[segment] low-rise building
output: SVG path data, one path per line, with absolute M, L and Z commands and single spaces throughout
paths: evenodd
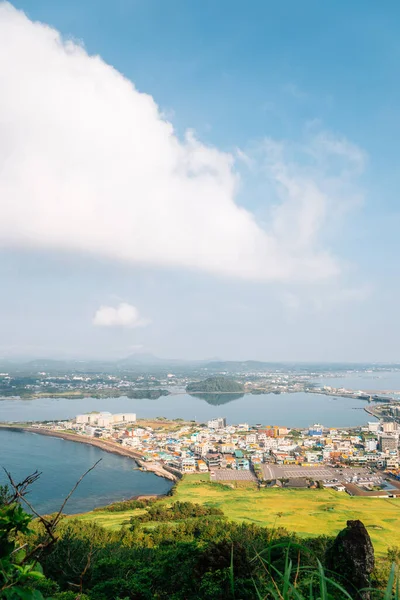
M 380 450 L 383 452 L 389 451 L 396 450 L 398 449 L 399 441 L 398 435 L 394 434 L 388 434 L 390 433 L 385 434 L 381 433 L 379 440 Z
M 219 467 L 221 462 L 221 455 L 217 453 L 209 453 L 205 456 L 205 460 L 207 464 L 209 469 Z
M 208 472 L 208 467 L 204 460 L 199 459 L 201 460 L 197 460 L 197 468 L 199 472 Z
M 222 429 L 226 427 L 226 418 L 225 418 L 219 417 L 221 418 L 216 418 L 208 421 L 207 424 L 208 428 L 213 429 Z
M 248 470 L 250 469 L 250 465 L 248 459 L 244 458 L 237 458 L 235 459 L 236 469 L 239 470 Z

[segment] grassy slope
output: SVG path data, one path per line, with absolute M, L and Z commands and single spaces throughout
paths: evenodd
M 187 475 L 178 485 L 176 496 L 162 500 L 167 503 L 178 500 L 185 500 L 220 507 L 228 518 L 238 521 L 244 521 L 266 526 L 281 526 L 305 536 L 311 536 L 321 534 L 336 534 L 345 526 L 347 519 L 361 519 L 367 527 L 378 554 L 385 552 L 387 547 L 393 545 L 400 545 L 400 500 L 355 497 L 329 490 L 303 490 L 257 489 L 254 484 L 246 484 L 233 489 L 227 486 L 209 482 L 209 475 Z M 133 510 L 121 513 L 94 512 L 79 516 L 83 520 L 94 519 L 100 524 L 115 529 L 132 516 Z M 332 506 L 334 510 L 326 510 Z

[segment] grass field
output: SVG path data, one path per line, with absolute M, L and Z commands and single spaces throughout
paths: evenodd
M 161 501 L 167 503 L 178 500 L 195 502 L 221 508 L 229 519 L 254 523 L 263 526 L 281 526 L 302 536 L 313 536 L 321 534 L 335 535 L 345 526 L 348 519 L 360 519 L 367 526 L 377 554 L 385 553 L 388 546 L 400 545 L 400 499 L 385 499 L 358 497 L 351 497 L 347 494 L 328 490 L 258 489 L 256 485 L 249 482 L 241 482 L 234 490 L 227 485 L 209 482 L 209 474 L 200 475 L 186 475 L 177 487 L 176 495 L 172 498 L 167 498 Z M 106 527 L 117 529 L 133 515 L 134 511 L 115 513 L 100 511 L 80 515 L 79 519 L 94 520 Z

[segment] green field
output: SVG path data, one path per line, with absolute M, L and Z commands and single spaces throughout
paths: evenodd
M 173 498 L 167 498 L 161 501 L 167 504 L 177 500 L 196 502 L 221 508 L 229 519 L 248 522 L 263 526 L 281 526 L 302 536 L 313 536 L 321 534 L 334 535 L 345 526 L 348 519 L 360 519 L 367 527 L 378 554 L 384 553 L 389 546 L 400 545 L 400 499 L 385 499 L 358 497 L 351 497 L 347 494 L 330 490 L 307 490 L 257 489 L 256 484 L 245 484 L 233 489 L 227 485 L 209 482 L 209 474 L 202 475 L 186 475 L 178 485 L 176 493 Z M 116 529 L 129 519 L 135 511 L 114 513 L 100 511 L 80 515 L 79 519 L 94 520 L 106 527 Z

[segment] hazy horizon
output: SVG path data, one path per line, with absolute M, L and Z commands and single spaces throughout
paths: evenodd
M 392 366 L 396 367 L 400 366 L 400 362 L 392 361 L 329 361 L 307 360 L 265 360 L 252 357 L 226 359 L 222 357 L 185 358 L 169 356 L 160 356 L 147 353 L 136 353 L 117 357 L 108 355 L 99 356 L 59 355 L 48 356 L 44 355 L 6 355 L 0 356 L 0 363 L 28 364 L 32 362 L 67 362 L 100 363 L 104 362 L 115 363 L 132 362 L 132 364 L 143 365 L 144 369 L 149 366 L 165 363 L 172 365 L 219 363 L 263 363 L 267 365 L 278 365 L 331 366 L 339 366 L 344 368 L 381 366 L 388 367 Z

